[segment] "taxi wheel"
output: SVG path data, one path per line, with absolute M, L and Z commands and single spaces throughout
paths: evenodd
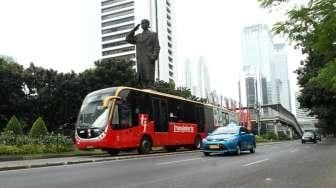
M 239 145 L 237 145 L 236 148 L 236 155 L 240 155 L 241 153 L 241 149 Z
M 250 148 L 250 153 L 255 153 L 255 149 L 256 147 L 254 143 L 251 149 Z
M 208 152 L 203 152 L 204 156 L 209 156 L 211 154 Z

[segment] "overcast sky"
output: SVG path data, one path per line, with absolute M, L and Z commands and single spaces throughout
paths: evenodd
M 0 0 L 0 22 L 1 26 L 0 33 L 0 54 L 12 56 L 21 64 L 28 66 L 31 61 L 37 65 L 65 72 L 73 71 L 78 72 L 93 66 L 93 62 L 100 58 L 100 0 Z M 281 18 L 278 14 L 259 8 L 256 0 L 176 0 L 176 15 L 178 67 L 182 68 L 187 57 L 196 65 L 200 56 L 204 57 L 205 63 L 209 66 L 211 88 L 216 89 L 218 93 L 238 100 L 238 88 L 239 70 L 241 62 L 241 33 L 244 26 L 261 23 L 270 25 Z M 292 94 L 292 107 L 294 107 L 294 93 L 296 89 L 296 76 L 292 73 L 297 67 L 302 55 L 288 47 L 288 63 Z M 178 75 L 180 80 L 182 76 L 180 71 Z

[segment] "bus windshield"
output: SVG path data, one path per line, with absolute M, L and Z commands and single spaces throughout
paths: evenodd
M 77 123 L 77 127 L 80 128 L 97 128 L 104 129 L 107 123 L 107 121 L 109 113 L 109 108 L 104 108 L 103 105 L 103 101 L 105 97 L 111 96 L 111 92 L 107 92 L 109 93 L 103 93 L 92 95 L 88 95 L 85 99 L 82 105 L 79 115 Z

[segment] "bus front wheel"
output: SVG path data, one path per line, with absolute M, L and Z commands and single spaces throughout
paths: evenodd
M 147 154 L 151 151 L 152 147 L 152 143 L 150 139 L 147 137 L 143 137 L 140 143 L 140 145 L 138 149 L 139 154 Z

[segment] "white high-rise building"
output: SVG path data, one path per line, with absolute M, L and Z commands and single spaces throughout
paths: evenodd
M 210 80 L 209 71 L 207 66 L 205 66 L 204 71 L 204 88 L 205 98 L 209 98 L 210 94 L 210 88 L 211 90 L 210 85 Z
M 188 58 L 185 62 L 184 68 L 183 81 L 183 86 L 184 86 L 190 89 L 191 91 L 192 89 L 192 85 L 193 87 L 192 82 L 193 84 L 192 74 L 191 67 L 191 63 L 189 59 Z
M 277 43 L 279 44 L 274 44 L 273 58 L 272 65 L 273 70 L 272 68 L 273 74 L 272 72 L 273 79 L 275 82 L 275 91 L 273 95 L 274 103 L 279 103 L 283 105 L 288 111 L 291 111 L 292 109 L 290 97 L 290 82 L 288 76 L 288 71 L 287 54 L 285 50 L 285 44 L 283 43 Z
M 244 106 L 254 106 L 258 104 L 265 105 L 271 103 L 272 99 L 270 92 L 272 92 L 272 87 L 270 87 L 271 81 L 271 64 L 273 44 L 272 41 L 272 37 L 267 26 L 259 24 L 250 26 L 244 28 L 243 32 L 242 41 L 242 67 L 240 79 L 240 103 Z
M 125 40 L 126 36 L 136 25 L 140 23 L 142 19 L 148 19 L 151 24 L 151 30 L 158 33 L 160 46 L 161 48 L 159 58 L 156 64 L 156 78 L 166 81 L 176 81 L 177 79 L 176 49 L 175 24 L 175 4 L 174 0 L 101 0 L 102 38 L 102 58 L 122 58 L 135 60 L 135 46 L 127 43 Z M 140 28 L 137 32 L 142 32 Z
M 196 78 L 197 76 L 196 91 L 196 96 L 200 97 L 201 98 L 209 98 L 210 88 L 210 80 L 208 68 L 205 63 L 203 57 L 200 57 L 199 61 L 198 62 L 197 71 Z
M 273 44 L 273 40 L 269 28 L 265 25 L 259 24 L 245 27 L 243 31 L 242 50 L 242 65 L 241 76 L 239 84 L 239 92 L 240 102 L 244 106 L 251 106 L 273 104 L 281 104 L 289 111 L 291 111 L 290 92 L 290 87 L 288 75 L 287 55 L 285 49 L 285 44 Z

